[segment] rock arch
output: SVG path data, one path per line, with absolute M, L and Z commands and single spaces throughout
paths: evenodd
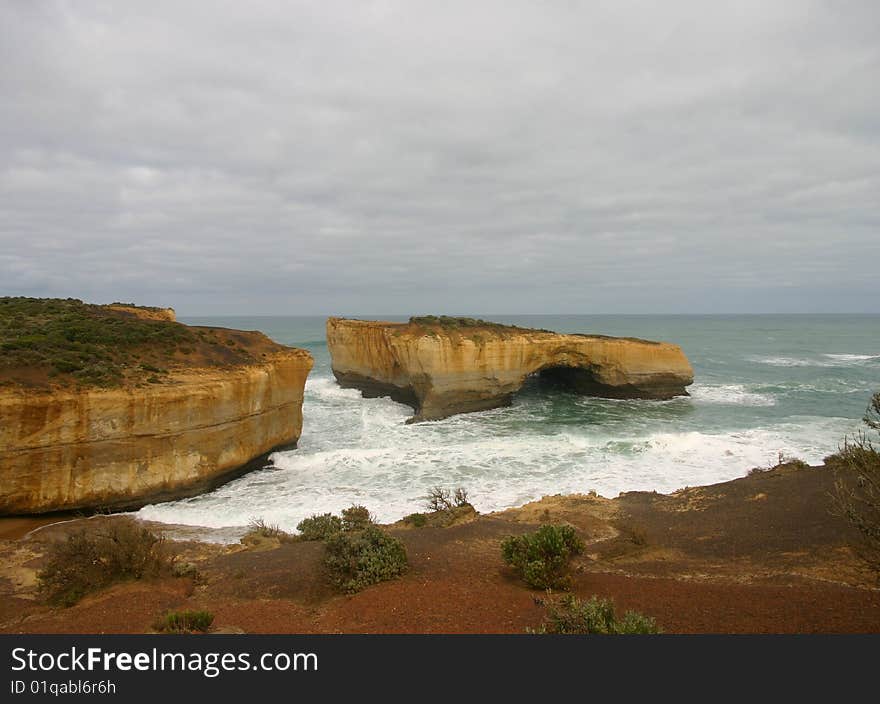
M 566 335 L 544 331 L 510 327 L 477 321 L 458 325 L 442 322 L 470 319 L 433 319 L 439 322 L 392 323 L 328 318 L 327 338 L 334 374 L 341 386 L 361 389 L 365 396 L 387 396 L 411 406 L 416 411 L 411 421 L 430 420 L 507 405 L 532 373 L 553 375 L 579 393 L 602 397 L 664 399 L 687 394 L 686 387 L 693 382 L 693 369 L 679 346 L 670 343 L 595 335 Z

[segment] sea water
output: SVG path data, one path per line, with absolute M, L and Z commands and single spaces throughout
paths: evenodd
M 292 532 L 301 519 L 315 513 L 338 512 L 352 504 L 364 504 L 383 523 L 424 509 L 424 495 L 434 486 L 466 488 L 474 506 L 482 513 L 519 505 L 546 495 L 595 491 L 608 498 L 630 490 L 667 492 L 741 477 L 754 467 L 775 464 L 780 454 L 816 463 L 835 450 L 847 435 L 857 431 L 872 392 L 880 389 L 880 316 L 812 315 L 770 316 L 483 316 L 499 322 L 564 332 L 597 333 L 668 341 L 680 344 L 693 366 L 696 377 L 689 396 L 666 401 L 627 401 L 590 398 L 543 388 L 533 379 L 514 397 L 513 406 L 407 426 L 412 410 L 387 398 L 363 399 L 357 390 L 339 388 L 332 374 L 322 317 L 219 317 L 182 319 L 185 323 L 260 330 L 279 342 L 309 349 L 316 361 L 305 387 L 302 435 L 295 450 L 272 454 L 270 465 L 198 497 L 148 506 L 137 512 L 144 519 L 225 530 L 205 532 L 206 540 L 238 539 L 249 520 L 258 517 Z

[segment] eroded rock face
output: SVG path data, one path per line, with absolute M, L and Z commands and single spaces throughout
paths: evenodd
M 359 388 L 365 396 L 388 396 L 415 409 L 414 421 L 438 419 L 459 413 L 483 410 L 510 404 L 512 394 L 520 389 L 528 376 L 535 373 L 578 392 L 601 397 L 663 399 L 687 394 L 686 386 L 693 382 L 693 369 L 679 346 L 669 343 L 623 338 L 562 334 L 491 325 L 450 328 L 439 325 L 364 321 L 330 318 L 327 323 L 327 339 L 334 373 L 341 386 Z
M 0 514 L 21 514 L 85 508 L 126 508 L 166 499 L 194 495 L 244 471 L 248 463 L 278 447 L 294 445 L 301 434 L 303 388 L 313 362 L 308 351 L 284 347 L 267 355 L 258 363 L 219 369 L 192 369 L 173 372 L 163 383 L 135 388 L 36 391 L 18 388 L 0 390 Z

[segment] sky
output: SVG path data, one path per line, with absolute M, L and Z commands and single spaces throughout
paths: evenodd
M 264 314 L 695 313 L 880 312 L 877 272 L 880 253 L 880 2 L 688 1 L 684 2 L 354 1 L 350 2 L 3 0 L 0 17 L 0 295 L 53 296 L 171 306 L 183 315 Z

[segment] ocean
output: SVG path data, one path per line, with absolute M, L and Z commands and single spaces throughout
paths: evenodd
M 215 529 L 199 537 L 210 540 L 236 540 L 254 517 L 293 531 L 300 519 L 316 513 L 337 512 L 353 503 L 365 505 L 383 523 L 424 509 L 424 496 L 433 486 L 465 487 L 477 511 L 488 512 L 524 504 L 546 495 L 595 491 L 608 498 L 632 490 L 668 492 L 687 486 L 705 485 L 744 476 L 752 467 L 775 465 L 780 454 L 817 464 L 857 429 L 872 392 L 880 389 L 880 315 L 650 315 L 520 316 L 480 315 L 488 320 L 561 332 L 598 333 L 669 341 L 680 344 L 694 367 L 695 377 L 689 396 L 661 402 L 606 400 L 547 390 L 529 381 L 510 407 L 406 426 L 411 409 L 385 398 L 364 400 L 358 391 L 339 388 L 332 376 L 322 317 L 223 317 L 181 318 L 184 323 L 260 330 L 279 342 L 309 349 L 316 361 L 305 388 L 303 432 L 296 450 L 272 454 L 270 465 L 198 497 L 143 507 L 136 515 L 147 520 Z

